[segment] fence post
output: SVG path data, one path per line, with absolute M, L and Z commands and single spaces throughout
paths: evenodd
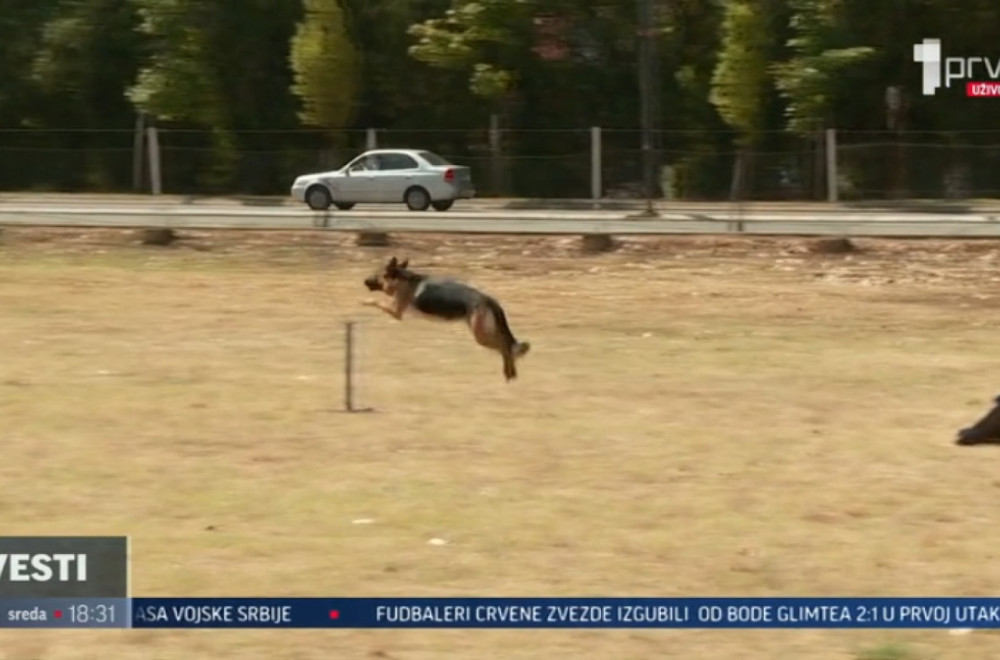
M 154 126 L 147 128 L 149 163 L 152 194 L 157 195 L 162 194 L 161 170 L 160 153 L 157 128 Z
M 141 192 L 143 180 L 144 157 L 145 119 L 144 113 L 140 111 L 136 116 L 136 122 L 133 143 L 133 160 L 132 167 L 133 191 L 137 193 Z
M 349 321 L 345 323 L 345 351 L 344 374 L 345 378 L 344 393 L 344 402 L 345 410 L 349 412 L 354 412 L 354 401 L 353 397 L 354 389 L 353 375 L 354 365 L 354 322 Z
M 377 149 L 377 129 L 373 128 L 368 128 L 366 131 L 366 150 L 372 150 Z
M 602 178 L 602 136 L 600 127 L 595 126 L 590 129 L 591 139 L 591 196 L 594 209 L 599 208 L 599 202 L 602 196 L 603 187 Z
M 839 197 L 838 192 L 838 184 L 836 130 L 832 128 L 827 128 L 825 132 L 825 141 L 827 192 L 827 196 L 828 202 L 836 203 Z
M 503 196 L 505 193 L 503 182 L 501 147 L 500 116 L 495 113 L 491 113 L 489 119 L 488 140 L 489 144 L 490 160 L 491 191 L 494 196 Z

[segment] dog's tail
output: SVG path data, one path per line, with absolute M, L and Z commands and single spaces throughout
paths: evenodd
M 500 334 L 505 346 L 514 357 L 520 357 L 529 352 L 531 346 L 529 342 L 519 342 L 514 336 L 510 328 L 504 311 L 501 305 L 493 298 L 486 297 L 485 303 L 493 316 L 495 323 L 495 327 Z

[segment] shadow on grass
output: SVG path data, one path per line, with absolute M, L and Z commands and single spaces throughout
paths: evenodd
M 897 644 L 888 644 L 863 650 L 859 652 L 854 656 L 856 660 L 922 660 L 920 656 L 903 645 Z

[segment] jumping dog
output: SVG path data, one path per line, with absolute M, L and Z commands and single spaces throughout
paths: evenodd
M 434 277 L 408 270 L 409 260 L 400 262 L 393 256 L 379 271 L 363 281 L 369 291 L 381 291 L 393 300 L 389 306 L 374 300 L 364 301 L 364 305 L 379 308 L 397 320 L 402 320 L 403 314 L 410 308 L 425 316 L 447 321 L 466 320 L 477 343 L 501 354 L 503 361 L 503 374 L 508 382 L 517 377 L 516 360 L 529 352 L 530 344 L 516 340 L 509 327 L 504 310 L 494 298 L 468 285 L 454 280 Z

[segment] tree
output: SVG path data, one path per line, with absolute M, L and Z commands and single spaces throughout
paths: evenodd
M 224 128 L 229 124 L 218 71 L 214 61 L 211 39 L 212 24 L 218 22 L 219 9 L 217 0 L 134 0 L 142 19 L 141 30 L 151 39 L 152 51 L 148 64 L 141 69 L 134 84 L 128 92 L 129 98 L 142 110 L 167 121 L 187 121 L 214 128 Z
M 831 124 L 831 113 L 839 92 L 846 88 L 845 83 L 858 67 L 870 61 L 877 51 L 870 46 L 859 43 L 862 33 L 844 22 L 844 9 L 852 0 L 788 0 L 792 11 L 790 25 L 793 35 L 788 41 L 792 56 L 785 62 L 776 63 L 773 68 L 778 88 L 788 102 L 787 113 L 789 130 L 805 133 Z
M 300 117 L 305 123 L 326 128 L 339 129 L 348 126 L 356 112 L 360 86 L 359 77 L 360 59 L 350 39 L 338 0 L 305 0 L 305 16 L 299 24 L 291 43 L 290 60 L 294 75 L 293 92 L 302 100 L 303 108 Z
M 131 85 L 139 67 L 143 45 L 142 36 L 137 33 L 138 17 L 131 0 L 62 0 L 54 17 L 46 23 L 42 31 L 40 47 L 33 61 L 32 77 L 42 91 L 54 98 L 66 102 L 59 109 L 70 121 L 79 120 L 85 127 L 120 127 L 129 125 L 134 113 L 123 93 Z
M 410 49 L 410 54 L 418 60 L 439 68 L 465 71 L 468 76 L 469 90 L 478 97 L 498 103 L 513 92 L 518 79 L 518 72 L 530 53 L 531 11 L 528 4 L 509 0 L 455 0 L 453 6 L 441 17 L 429 19 L 410 28 L 410 34 L 419 40 Z
M 0 42 L 3 46 L 0 50 L 0 126 L 17 127 L 36 123 L 34 116 L 43 105 L 38 88 L 31 76 L 32 64 L 39 46 L 42 28 L 55 12 L 58 0 L 36 0 L 29 2 L 9 3 L 0 14 Z
M 38 122 L 64 128 L 113 129 L 117 132 L 73 132 L 60 135 L 63 147 L 72 147 L 83 159 L 58 170 L 65 177 L 60 182 L 63 187 L 90 185 L 104 189 L 127 188 L 130 183 L 129 150 L 133 136 L 127 131 L 134 124 L 135 110 L 125 97 L 125 91 L 134 79 L 142 57 L 143 39 L 137 31 L 138 18 L 131 0 L 61 0 L 56 10 L 41 31 L 40 43 L 31 68 L 31 78 L 47 102 L 39 105 Z
M 754 0 L 733 0 L 727 4 L 722 27 L 723 35 L 722 49 L 713 75 L 710 99 L 726 122 L 740 133 L 745 143 L 752 143 L 764 128 L 766 97 L 773 82 L 769 70 L 774 41 L 774 32 L 770 16 L 761 2 Z
M 280 183 L 284 189 L 288 179 L 272 135 L 261 132 L 297 126 L 288 51 L 301 8 L 282 0 L 135 0 L 143 20 L 142 29 L 151 41 L 151 55 L 128 94 L 139 108 L 160 119 L 187 127 L 207 129 L 210 139 L 207 143 L 195 134 L 176 137 L 192 149 L 184 154 L 188 159 L 184 167 L 172 170 L 177 176 L 203 172 L 199 159 L 205 146 L 210 148 L 211 159 L 203 184 L 224 189 L 262 189 Z
M 731 174 L 719 162 L 719 153 L 731 151 L 731 137 L 724 129 L 729 126 L 720 116 L 718 109 L 711 101 L 714 77 L 724 34 L 720 28 L 724 14 L 723 3 L 700 0 L 672 0 L 666 22 L 670 29 L 662 43 L 664 81 L 662 126 L 670 131 L 664 137 L 664 148 L 673 154 L 668 161 L 671 169 L 670 193 L 678 197 L 697 196 L 713 196 L 728 187 Z
M 726 7 L 722 25 L 722 47 L 713 76 L 710 99 L 728 125 L 737 131 L 736 143 L 738 154 L 733 170 L 731 197 L 738 198 L 745 196 L 749 188 L 748 180 L 752 166 L 753 148 L 759 144 L 762 135 L 767 126 L 767 114 L 774 88 L 774 83 L 769 66 L 776 54 L 776 27 L 774 2 L 767 0 L 731 0 Z
M 505 156 L 527 156 L 518 168 L 507 168 L 496 158 L 491 159 L 493 188 L 502 187 L 498 170 L 509 171 L 522 194 L 546 194 L 573 186 L 573 194 L 582 194 L 587 175 L 585 156 L 589 149 L 584 130 L 591 125 L 634 126 L 638 118 L 635 39 L 636 6 L 633 0 L 613 0 L 599 4 L 557 0 L 544 3 L 513 0 L 453 0 L 450 8 L 441 15 L 413 26 L 410 31 L 417 41 L 409 51 L 415 59 L 437 69 L 461 75 L 468 93 L 479 102 L 481 127 L 486 127 L 487 113 L 499 116 L 503 132 L 501 149 Z M 630 163 L 610 171 L 618 177 L 627 177 Z M 551 130 L 544 137 L 516 130 Z M 608 180 L 610 185 L 628 182 Z
M 408 32 L 411 26 L 444 12 L 451 0 L 344 0 L 345 19 L 353 43 L 363 55 L 360 64 L 360 77 L 365 83 L 359 86 L 356 120 L 361 127 L 404 129 L 425 129 L 444 126 L 458 128 L 475 123 L 477 112 L 476 104 L 467 89 L 461 71 L 434 68 L 409 56 L 412 39 Z M 441 103 L 439 99 L 448 99 L 448 103 Z

